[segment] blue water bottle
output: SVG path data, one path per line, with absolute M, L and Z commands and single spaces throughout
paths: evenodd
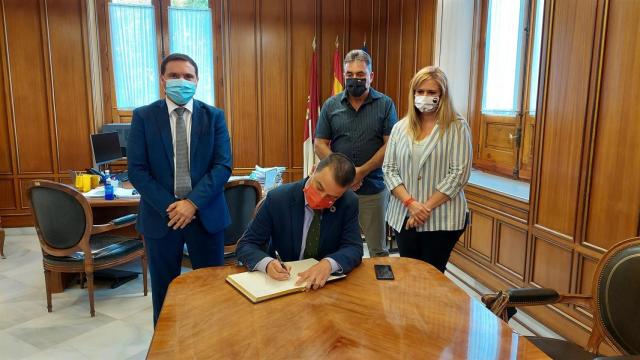
M 110 175 L 109 170 L 105 170 L 104 189 L 104 196 L 105 200 L 114 200 L 115 198 L 113 185 L 111 183 Z

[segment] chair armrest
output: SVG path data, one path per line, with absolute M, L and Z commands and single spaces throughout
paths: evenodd
M 507 310 L 509 308 L 528 306 L 546 305 L 560 303 L 572 303 L 591 308 L 591 304 L 592 296 L 588 295 L 574 294 L 560 294 L 553 289 L 545 288 L 526 288 L 522 289 L 514 289 L 502 290 L 495 294 L 486 294 L 482 296 L 481 300 L 490 311 L 508 321 Z
M 130 214 L 111 220 L 108 224 L 93 225 L 92 230 L 92 235 L 103 233 L 109 231 L 120 228 L 128 226 L 133 225 L 137 222 L 137 214 Z

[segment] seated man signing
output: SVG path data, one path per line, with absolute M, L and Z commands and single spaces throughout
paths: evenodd
M 314 173 L 308 178 L 292 183 L 286 184 L 270 191 L 244 235 L 239 241 L 236 252 L 239 260 L 251 271 L 259 270 L 278 280 L 285 280 L 289 278 L 289 269 L 283 268 L 276 259 L 276 250 L 284 262 L 311 258 L 320 260 L 318 264 L 299 274 L 298 285 L 306 282 L 307 289 L 317 289 L 323 287 L 331 273 L 347 273 L 360 264 L 363 253 L 363 246 L 358 219 L 358 198 L 350 189 L 355 176 L 355 167 L 347 157 L 339 153 L 332 153 L 319 163 Z

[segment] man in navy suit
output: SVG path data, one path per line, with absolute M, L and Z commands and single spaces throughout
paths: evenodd
M 355 166 L 344 154 L 332 153 L 319 163 L 313 175 L 306 179 L 285 185 L 270 191 L 249 227 L 239 242 L 236 251 L 239 260 L 245 264 L 250 271 L 261 271 L 278 280 L 285 280 L 289 278 L 289 269 L 283 267 L 279 261 L 275 260 L 277 250 L 283 261 L 293 261 L 313 257 L 320 262 L 299 275 L 298 284 L 305 283 L 308 289 L 316 289 L 323 287 L 331 273 L 347 273 L 360 264 L 363 254 L 363 246 L 358 219 L 358 198 L 350 188 L 355 176 Z
M 223 265 L 224 229 L 231 223 L 223 191 L 231 172 L 232 161 L 229 136 L 223 112 L 193 98 L 198 81 L 198 66 L 189 56 L 175 53 L 166 57 L 161 63 L 161 82 L 166 94 L 166 98 L 134 110 L 127 151 L 129 179 L 141 196 L 137 228 L 144 236 L 151 278 L 154 318 L 156 323 L 170 282 L 180 274 L 183 248 L 186 241 L 193 269 Z

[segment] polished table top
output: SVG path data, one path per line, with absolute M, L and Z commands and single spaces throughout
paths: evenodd
M 148 353 L 148 358 L 228 358 L 232 359 L 351 358 L 490 359 L 548 359 L 546 355 L 485 308 L 481 302 L 470 297 L 436 269 L 427 264 L 413 259 L 392 257 L 367 259 L 344 279 L 330 283 L 318 291 L 298 293 L 254 304 L 225 281 L 226 275 L 246 270 L 240 267 L 223 267 L 200 269 L 181 275 L 171 283 Z M 391 281 L 375 280 L 374 264 L 391 264 L 396 279 Z

